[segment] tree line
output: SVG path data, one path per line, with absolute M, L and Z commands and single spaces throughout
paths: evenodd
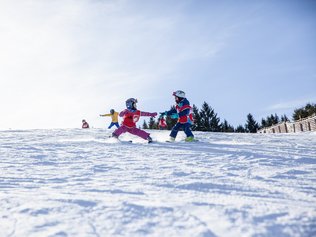
M 201 110 L 195 105 L 192 107 L 194 119 L 194 123 L 192 126 L 192 131 L 218 132 L 245 133 L 256 133 L 259 129 L 271 126 L 277 124 L 281 122 L 289 121 L 288 117 L 285 114 L 281 116 L 274 114 L 261 119 L 261 123 L 256 121 L 250 112 L 246 117 L 246 123 L 243 125 L 238 125 L 236 128 L 230 124 L 225 118 L 222 123 L 220 118 L 211 106 L 205 101 L 202 105 Z M 316 104 L 309 103 L 305 106 L 294 110 L 292 117 L 294 121 L 305 118 L 314 114 L 316 114 Z M 156 121 L 154 118 L 150 118 L 148 123 L 145 119 L 142 126 L 143 129 L 159 129 L 158 122 L 159 124 L 159 117 Z M 167 129 L 171 130 L 174 125 L 176 124 L 177 120 L 166 116 Z M 174 109 L 174 106 L 170 107 Z

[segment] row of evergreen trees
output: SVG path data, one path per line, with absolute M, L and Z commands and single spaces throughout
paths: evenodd
M 238 132 L 242 133 L 247 132 L 256 132 L 258 128 L 258 123 L 256 122 L 251 114 L 248 114 L 247 119 L 246 126 L 240 125 L 235 128 L 229 124 L 227 120 L 221 121 L 217 114 L 211 106 L 206 102 L 204 102 L 201 109 L 199 109 L 194 104 L 192 108 L 194 117 L 194 123 L 192 127 L 192 131 L 198 131 L 221 132 Z M 142 127 L 144 129 L 158 129 L 158 119 L 150 118 L 148 124 L 145 120 Z M 176 123 L 178 119 L 173 119 L 167 116 L 166 121 L 168 130 L 172 129 L 172 128 Z
M 289 121 L 288 117 L 285 114 L 280 117 L 276 114 L 272 114 L 266 118 L 262 118 L 261 125 L 256 121 L 251 113 L 248 114 L 245 125 L 239 125 L 235 128 L 229 124 L 227 120 L 221 121 L 217 114 L 211 106 L 206 102 L 204 102 L 201 109 L 198 109 L 194 104 L 192 108 L 194 116 L 194 123 L 192 127 L 193 132 L 194 131 L 225 132 L 248 133 L 256 133 L 258 129 L 271 126 L 279 123 L 280 122 Z M 316 114 L 316 104 L 312 104 L 308 103 L 307 105 L 299 109 L 295 109 L 292 117 L 294 121 Z M 150 118 L 149 122 L 144 121 L 143 125 L 143 129 L 158 129 L 158 119 L 157 122 L 154 118 Z M 173 119 L 167 116 L 166 121 L 168 130 L 171 130 L 176 123 L 178 119 Z
M 302 119 L 313 115 L 316 114 L 316 104 L 308 103 L 305 106 L 298 109 L 295 109 L 292 117 L 294 121 Z

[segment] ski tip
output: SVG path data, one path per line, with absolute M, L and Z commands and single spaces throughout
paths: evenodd
M 194 140 L 186 141 L 185 139 L 185 142 L 199 142 L 199 140 L 195 139 Z

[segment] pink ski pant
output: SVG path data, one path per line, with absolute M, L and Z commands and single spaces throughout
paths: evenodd
M 148 138 L 150 134 L 142 130 L 135 127 L 131 128 L 127 127 L 123 125 L 116 130 L 112 133 L 118 137 L 123 133 L 128 132 L 132 134 L 140 137 L 144 139 L 147 139 Z

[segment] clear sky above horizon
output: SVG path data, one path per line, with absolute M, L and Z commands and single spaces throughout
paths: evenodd
M 162 0 L 158 1 L 124 0 L 111 1 L 107 0 L 16 0 L 0 0 L 0 94 L 1 106 L 0 129 L 47 128 L 64 128 L 81 127 L 81 119 L 85 119 L 94 127 L 107 127 L 110 122 L 110 118 L 101 118 L 98 114 L 107 113 L 113 108 L 119 111 L 125 108 L 125 99 L 132 97 L 137 98 L 140 111 L 159 112 L 169 109 L 174 102 L 172 92 L 179 89 L 184 90 L 190 102 L 200 108 L 204 101 L 208 102 L 222 120 L 226 119 L 233 126 L 245 124 L 247 114 L 252 113 L 258 122 L 270 114 L 286 115 L 290 118 L 294 109 L 316 101 L 316 0 L 257 0 L 231 1 Z

